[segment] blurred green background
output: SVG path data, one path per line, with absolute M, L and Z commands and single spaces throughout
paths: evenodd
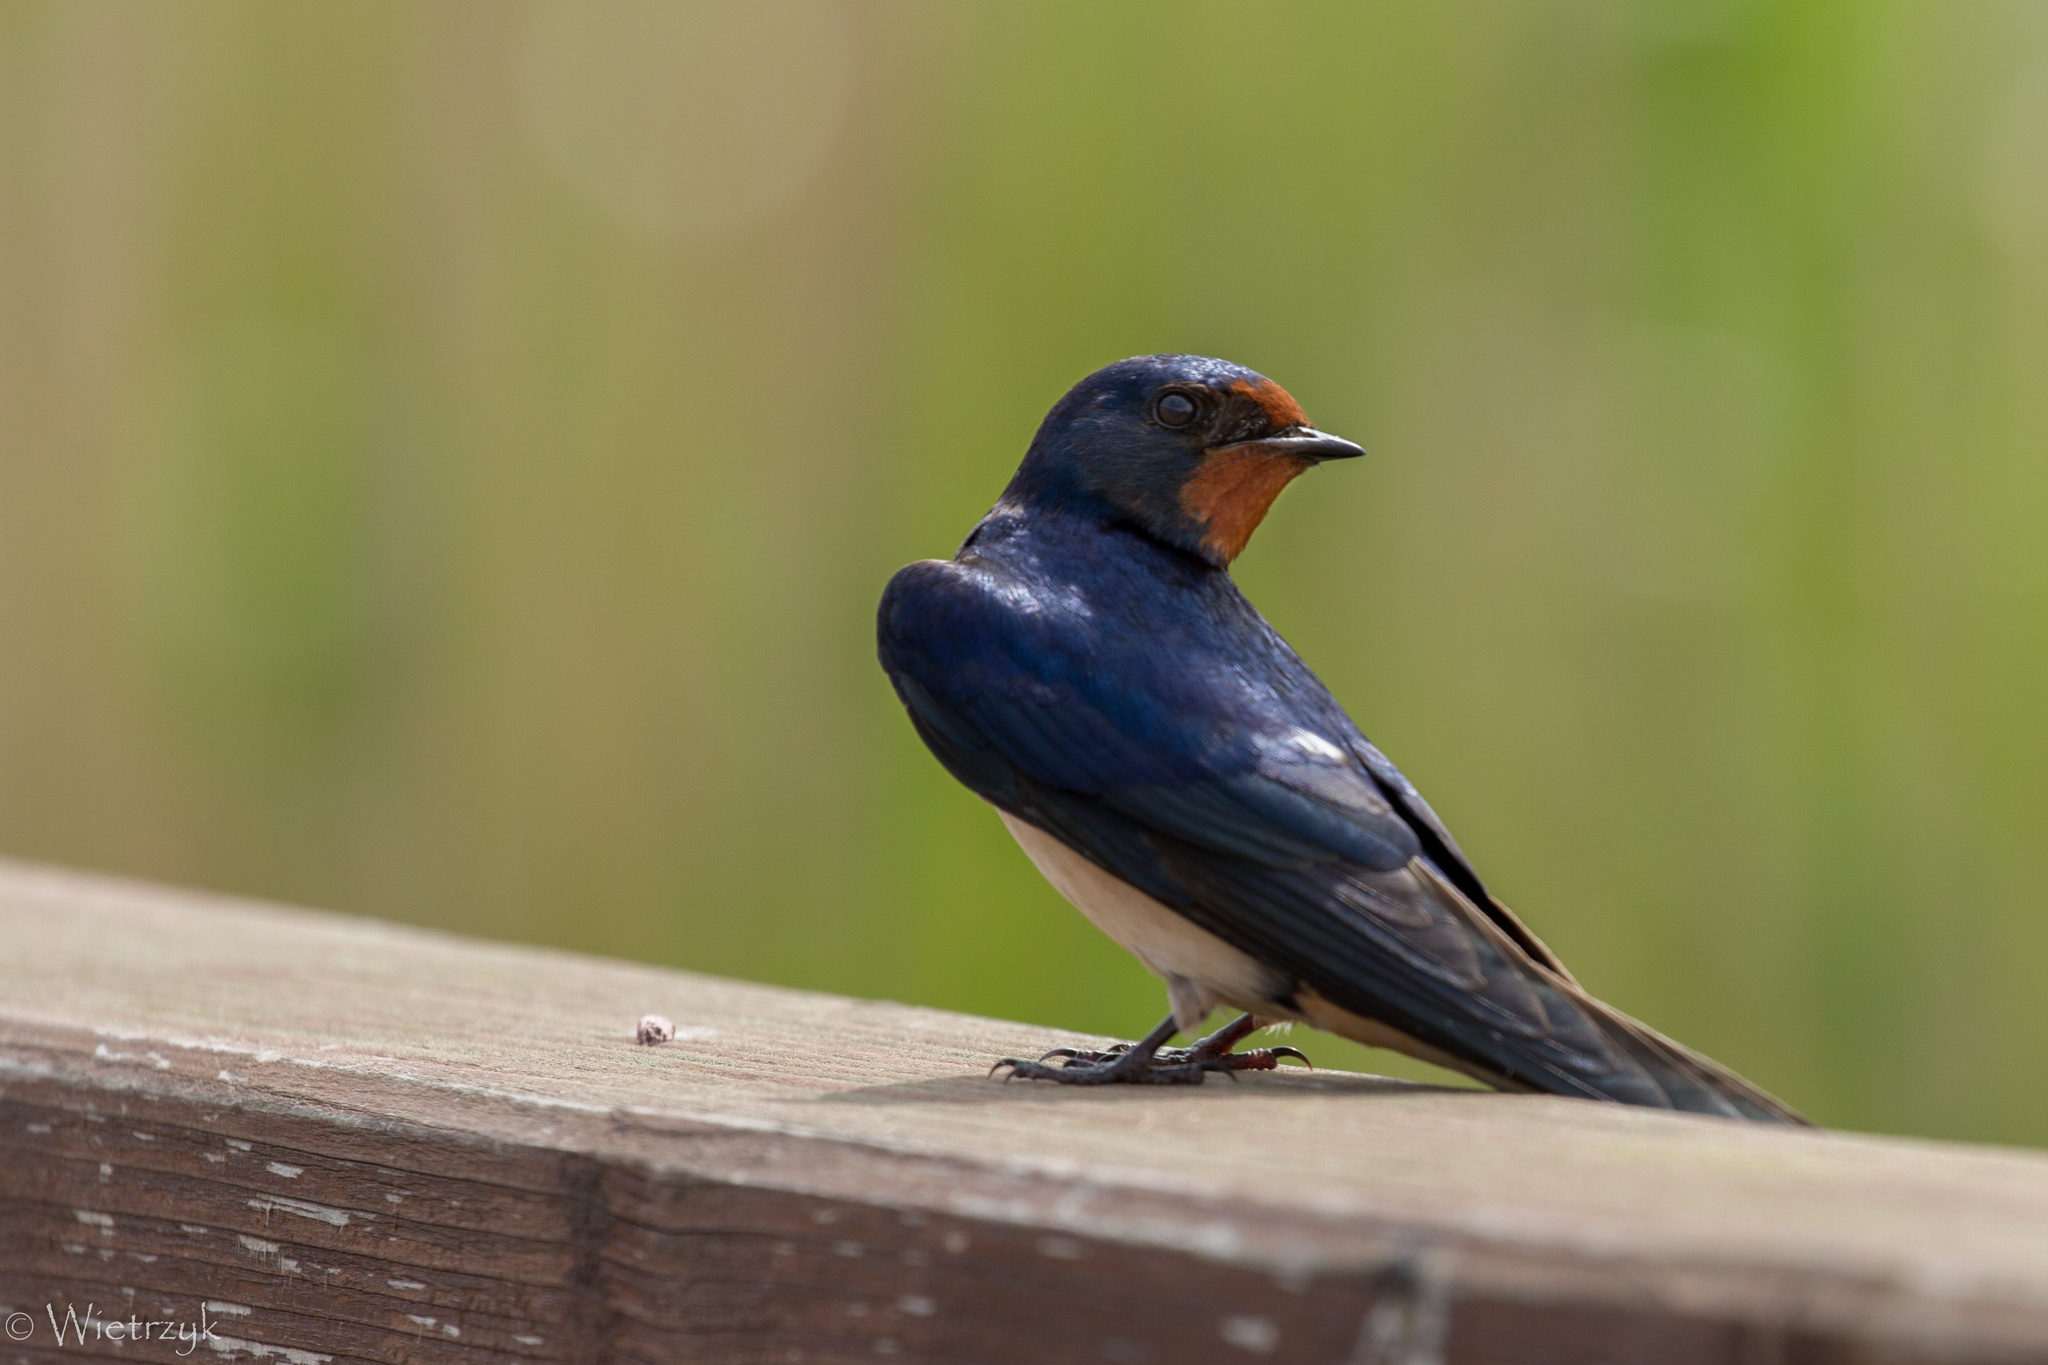
M 1160 987 L 1055 897 L 996 822 L 921 749 L 872 659 L 872 608 L 890 571 L 951 550 L 1000 490 L 1045 408 L 1083 373 L 1129 353 L 1190 349 L 1254 365 L 1374 456 L 1297 484 L 1238 566 L 1240 581 L 1445 815 L 1488 878 L 1600 993 L 1838 1125 L 2040 1144 L 2048 1129 L 2048 7 L 2022 0 L 1188 4 L 98 3 L 0 4 L 0 851 L 606 954 L 1131 1035 L 1163 1012 Z M 1323 1061 L 1420 1074 L 1389 1056 L 1320 1043 Z

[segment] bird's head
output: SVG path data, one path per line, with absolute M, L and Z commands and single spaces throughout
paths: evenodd
M 1186 355 L 1157 355 L 1128 359 L 1099 370 L 1073 387 L 1047 415 L 1004 499 L 1008 503 L 1101 515 L 1134 524 L 1152 536 L 1225 568 L 1239 554 L 1281 490 L 1296 476 L 1323 460 L 1363 455 L 1360 446 L 1315 430 L 1294 400 L 1278 384 L 1249 369 L 1222 360 Z

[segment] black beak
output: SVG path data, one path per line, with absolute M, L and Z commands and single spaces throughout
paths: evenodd
M 1271 454 L 1294 456 L 1319 461 L 1360 457 L 1367 453 L 1364 449 L 1351 441 L 1304 426 L 1288 428 L 1269 436 L 1215 448 L 1219 451 L 1257 447 Z

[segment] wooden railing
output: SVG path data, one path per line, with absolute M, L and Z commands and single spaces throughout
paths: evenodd
M 2048 1360 L 2048 1154 L 1770 1128 L 1562 1100 L 1439 1090 L 1351 1074 L 1284 1072 L 1190 1089 L 1075 1091 L 985 1079 L 990 1060 L 1072 1040 L 1048 1029 L 772 988 L 0 863 L 0 1363 L 75 1359 L 329 1361 L 682 1361 L 1207 1362 L 1765 1363 Z M 677 1022 L 676 1042 L 637 1047 L 634 1026 L 649 1011 Z

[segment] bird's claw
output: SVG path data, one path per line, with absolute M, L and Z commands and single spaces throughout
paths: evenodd
M 1126 1062 L 1122 1054 L 1106 1057 L 1081 1054 L 1065 1058 L 1059 1065 L 1016 1058 L 1002 1058 L 991 1068 L 990 1077 L 1007 1068 L 1003 1081 L 1016 1079 L 1041 1080 L 1070 1085 L 1133 1084 L 1200 1084 L 1207 1070 L 1215 1068 L 1199 1063 L 1161 1065 L 1154 1061 L 1135 1065 Z
M 1289 1046 L 1279 1046 L 1272 1048 L 1189 1057 L 1188 1063 L 1209 1069 L 1223 1071 L 1235 1079 L 1237 1072 L 1278 1070 L 1281 1058 L 1293 1058 L 1312 1070 L 1313 1066 L 1307 1057 L 1297 1049 Z
M 1100 1050 L 1079 1049 L 1068 1047 L 1054 1048 L 1041 1055 L 1039 1061 L 1044 1062 L 1053 1058 L 1060 1058 L 1087 1063 L 1109 1063 L 1131 1050 L 1131 1044 L 1119 1043 Z
M 1046 1051 L 1035 1061 L 1018 1058 L 1002 1058 L 991 1067 L 989 1076 L 1005 1071 L 1004 1079 L 1044 1080 L 1064 1084 L 1199 1084 L 1211 1073 L 1223 1073 L 1235 1081 L 1239 1071 L 1276 1070 L 1282 1058 L 1292 1058 L 1313 1069 L 1309 1059 L 1298 1049 L 1287 1045 L 1235 1053 L 1206 1039 L 1186 1048 L 1159 1048 L 1143 1061 L 1131 1056 L 1133 1044 L 1117 1043 L 1098 1050 L 1062 1046 Z

